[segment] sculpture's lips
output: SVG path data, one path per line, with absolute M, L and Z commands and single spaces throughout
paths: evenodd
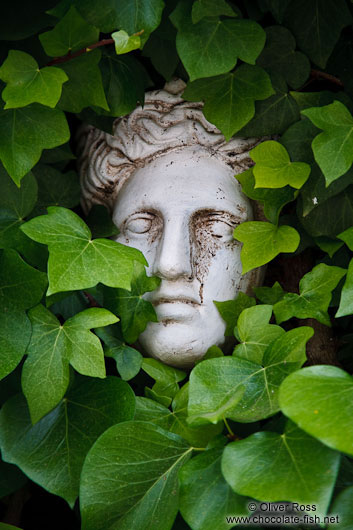
M 161 296 L 151 301 L 154 306 L 156 306 L 164 304 L 185 304 L 194 306 L 198 306 L 202 304 L 195 298 L 189 296 L 179 295 L 174 295 L 172 296 Z

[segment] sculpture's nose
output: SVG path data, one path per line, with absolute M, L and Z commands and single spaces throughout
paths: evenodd
M 153 266 L 153 273 L 158 276 L 164 279 L 174 280 L 183 277 L 188 279 L 192 279 L 193 275 L 191 260 L 192 258 L 190 245 L 189 230 L 185 223 L 185 218 L 178 220 L 174 219 L 168 220 L 164 223 L 164 228 L 162 236 L 158 246 Z

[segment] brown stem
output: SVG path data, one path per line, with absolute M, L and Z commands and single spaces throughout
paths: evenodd
M 344 87 L 344 85 L 342 81 L 334 76 L 325 72 L 320 71 L 312 68 L 311 73 L 311 78 L 320 80 L 325 80 L 335 84 L 340 87 Z
M 47 66 L 50 66 L 66 62 L 70 60 L 80 56 L 97 48 L 103 46 L 114 44 L 114 40 L 112 39 L 104 39 L 91 45 L 87 47 L 81 49 L 73 53 L 69 52 L 65 56 L 57 57 L 52 60 L 48 63 L 47 62 Z

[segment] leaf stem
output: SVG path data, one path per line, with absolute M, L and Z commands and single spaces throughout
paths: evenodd
M 235 437 L 235 435 L 231 428 L 230 427 L 228 421 L 227 422 L 226 418 L 223 418 L 224 423 L 228 431 L 229 435 L 231 435 L 231 437 Z
M 325 72 L 320 71 L 312 68 L 311 73 L 311 77 L 314 79 L 318 79 L 318 80 L 322 79 L 330 82 L 337 85 L 337 86 L 344 87 L 344 85 L 342 81 L 334 76 Z

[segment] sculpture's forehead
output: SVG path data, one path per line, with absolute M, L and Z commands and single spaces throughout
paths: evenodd
M 207 208 L 229 211 L 246 219 L 251 209 L 248 199 L 242 194 L 239 183 L 234 177 L 234 170 L 212 155 L 203 151 L 185 149 L 179 152 L 170 153 L 158 158 L 144 167 L 137 170 L 124 186 L 117 199 L 117 204 L 122 215 L 128 214 L 131 209 L 136 210 L 144 208 L 155 208 L 160 210 L 174 208 L 185 211 Z

